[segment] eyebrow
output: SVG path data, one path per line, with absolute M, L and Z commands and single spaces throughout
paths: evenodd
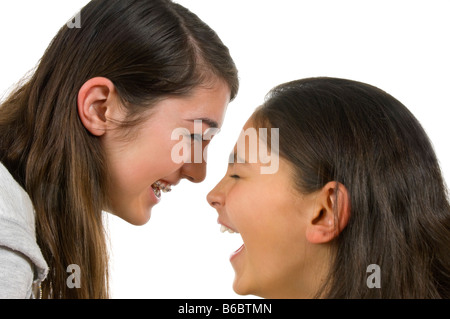
M 196 119 L 187 119 L 186 121 L 192 122 L 197 121 L 201 121 L 205 123 L 211 128 L 218 128 L 218 123 L 215 121 L 211 119 L 207 118 L 198 118 Z

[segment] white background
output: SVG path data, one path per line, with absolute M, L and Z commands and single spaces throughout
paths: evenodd
M 215 211 L 209 207 L 205 199 L 207 193 L 222 177 L 226 170 L 228 155 L 245 121 L 272 87 L 283 82 L 311 76 L 333 76 L 362 81 L 380 87 L 401 101 L 415 114 L 430 136 L 441 164 L 445 179 L 450 183 L 449 118 L 450 112 L 450 1 L 425 0 L 421 1 L 401 0 L 354 1 L 250 0 L 178 0 L 185 6 L 198 15 L 216 31 L 230 50 L 240 71 L 241 87 L 238 98 L 230 105 L 222 130 L 209 147 L 208 176 L 202 184 L 181 183 L 169 194 L 163 194 L 162 202 L 153 210 L 150 222 L 144 226 L 132 226 L 113 216 L 108 217 L 112 249 L 111 264 L 111 284 L 113 298 L 240 298 L 232 291 L 233 271 L 227 257 L 242 244 L 240 235 L 220 234 Z M 29 70 L 36 64 L 54 35 L 88 0 L 61 1 L 57 0 L 16 0 L 0 2 L 0 95 L 4 93 Z

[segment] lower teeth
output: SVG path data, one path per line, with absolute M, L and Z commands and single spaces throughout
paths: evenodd
M 160 189 L 153 186 L 152 187 L 154 193 L 157 198 L 161 198 L 161 191 Z

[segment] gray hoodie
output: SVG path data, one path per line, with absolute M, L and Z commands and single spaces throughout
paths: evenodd
M 39 287 L 41 282 L 46 278 L 48 271 L 48 267 L 46 262 L 36 241 L 35 216 L 35 212 L 31 201 L 28 195 L 24 190 L 14 179 L 7 169 L 0 162 L 0 298 L 39 298 Z

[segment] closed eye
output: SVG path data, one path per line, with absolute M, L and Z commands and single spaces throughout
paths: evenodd
M 201 134 L 192 134 L 190 135 L 191 141 L 198 142 L 202 142 L 203 140 L 203 135 Z
M 233 174 L 234 175 L 230 175 L 230 177 L 235 179 L 239 179 L 241 177 L 239 175 Z

